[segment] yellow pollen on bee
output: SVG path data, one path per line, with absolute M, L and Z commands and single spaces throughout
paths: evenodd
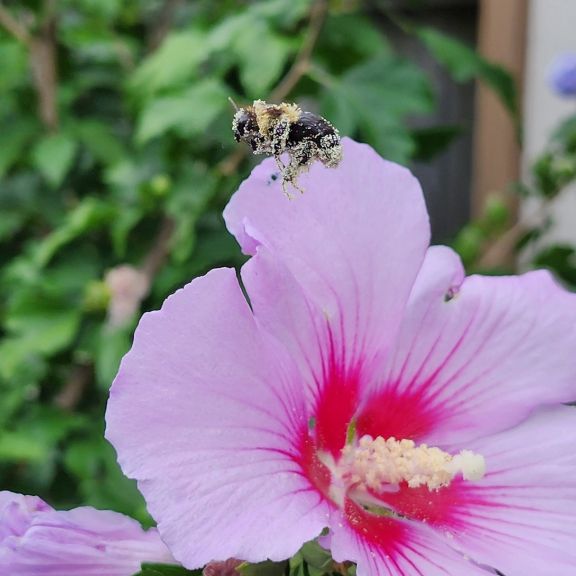
M 282 103 L 278 105 L 271 105 L 262 100 L 257 100 L 252 104 L 259 130 L 263 134 L 268 134 L 280 118 L 284 119 L 290 122 L 295 122 L 300 118 L 302 111 L 300 107 L 293 103 Z
M 284 117 L 288 120 L 292 122 L 298 121 L 302 113 L 301 108 L 297 104 L 293 103 L 287 103 L 283 102 L 278 106 L 282 112 Z
M 349 444 L 343 450 L 338 465 L 342 479 L 350 486 L 369 489 L 377 493 L 385 491 L 404 482 L 411 488 L 425 486 L 430 490 L 436 490 L 449 485 L 457 474 L 461 474 L 464 479 L 472 481 L 479 480 L 485 475 L 485 457 L 468 450 L 464 450 L 454 456 L 436 447 L 430 447 L 425 444 L 416 445 L 412 440 L 379 437 L 375 438 L 365 434 L 356 444 Z

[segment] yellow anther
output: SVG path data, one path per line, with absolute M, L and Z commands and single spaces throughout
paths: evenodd
M 464 450 L 453 456 L 436 447 L 430 447 L 425 444 L 416 445 L 412 440 L 398 440 L 393 437 L 385 439 L 381 437 L 373 438 L 367 435 L 362 437 L 356 445 L 350 444 L 344 448 L 338 465 L 339 473 L 346 484 L 370 489 L 376 492 L 382 492 L 393 489 L 403 482 L 412 488 L 426 486 L 432 491 L 449 485 L 455 476 L 460 473 L 465 480 L 480 480 L 485 474 L 485 462 L 483 457 L 468 450 Z

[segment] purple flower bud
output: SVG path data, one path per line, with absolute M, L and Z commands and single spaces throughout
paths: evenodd
M 145 532 L 136 521 L 115 512 L 97 510 L 90 507 L 77 508 L 69 511 L 56 511 L 39 498 L 0 490 L 0 574 L 14 576 L 43 576 L 53 574 L 60 576 L 80 576 L 99 573 L 108 576 L 130 576 L 139 571 L 142 562 L 174 563 L 173 559 L 154 528 Z
M 567 53 L 557 57 L 552 67 L 550 78 L 550 84 L 553 90 L 558 94 L 562 96 L 572 97 L 576 97 L 576 54 L 572 53 Z
M 110 291 L 110 300 L 108 308 L 108 324 L 112 327 L 121 327 L 131 320 L 138 310 L 141 302 L 149 290 L 149 282 L 145 274 L 139 270 L 129 265 L 120 265 L 108 271 L 105 278 L 105 282 Z

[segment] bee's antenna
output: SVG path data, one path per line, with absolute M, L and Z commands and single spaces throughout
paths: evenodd
M 231 104 L 237 113 L 239 110 L 239 108 L 235 102 L 231 97 L 228 97 L 228 99 Z

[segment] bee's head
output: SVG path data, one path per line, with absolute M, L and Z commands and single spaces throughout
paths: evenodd
M 259 134 L 259 129 L 254 111 L 247 108 L 241 108 L 236 113 L 233 120 L 233 131 L 235 140 L 239 142 L 244 141 L 250 144 Z

